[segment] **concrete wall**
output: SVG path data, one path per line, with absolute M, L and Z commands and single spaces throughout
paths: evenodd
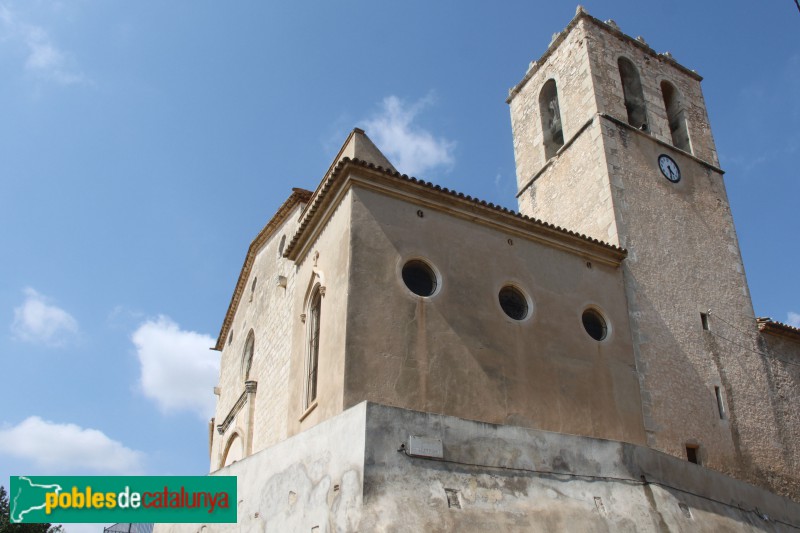
M 800 506 L 770 493 L 711 471 L 642 447 L 621 443 L 504 426 L 496 426 L 436 415 L 397 410 L 375 405 L 368 405 L 364 508 L 360 527 L 365 531 L 389 530 L 401 519 L 406 531 L 788 531 L 800 526 Z M 397 452 L 398 444 L 407 441 L 409 434 L 441 439 L 443 450 L 442 460 L 411 457 Z M 445 489 L 456 491 L 461 508 L 449 507 Z
M 407 202 L 361 188 L 352 189 L 352 269 L 349 285 L 345 389 L 345 408 L 364 400 L 486 421 L 644 443 L 638 383 L 634 365 L 623 282 L 619 268 L 531 240 L 520 238 L 447 213 L 446 206 L 435 207 Z M 403 284 L 401 268 L 409 258 L 422 258 L 440 272 L 440 289 L 431 297 L 416 296 Z M 528 294 L 533 306 L 532 316 L 520 322 L 505 316 L 497 297 L 504 284 L 513 284 Z M 598 343 L 584 331 L 580 316 L 588 306 L 598 307 L 612 330 L 607 339 Z
M 240 532 L 471 531 L 547 532 L 556 531 L 716 532 L 795 531 L 800 525 L 800 506 L 756 487 L 643 447 L 623 443 L 485 423 L 362 403 L 300 434 L 221 470 L 218 474 L 238 476 L 238 524 L 157 524 L 156 533 Z M 411 457 L 407 452 L 411 435 L 440 439 L 443 454 L 438 458 Z

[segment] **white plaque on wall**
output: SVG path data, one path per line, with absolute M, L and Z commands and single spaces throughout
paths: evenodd
M 408 454 L 412 456 L 439 458 L 439 459 L 443 458 L 443 446 L 442 439 L 411 435 L 409 438 Z

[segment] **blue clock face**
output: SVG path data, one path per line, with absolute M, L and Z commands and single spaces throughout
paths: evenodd
M 680 169 L 675 161 L 669 156 L 665 154 L 659 155 L 658 161 L 659 167 L 663 175 L 671 182 L 676 183 L 680 181 L 681 177 Z

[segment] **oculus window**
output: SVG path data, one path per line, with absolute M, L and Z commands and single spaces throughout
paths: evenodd
M 436 274 L 432 268 L 425 262 L 421 260 L 415 259 L 407 262 L 402 269 L 402 278 L 405 284 L 414 294 L 425 297 L 433 295 L 438 286 L 438 282 Z
M 602 341 L 607 337 L 608 331 L 607 323 L 601 314 L 597 311 L 593 309 L 588 309 L 583 312 L 582 319 L 583 326 L 586 332 L 594 339 L 598 341 Z
M 502 288 L 498 295 L 500 305 L 506 315 L 515 320 L 520 321 L 528 317 L 529 313 L 529 306 L 528 301 L 524 294 L 518 288 L 508 285 Z

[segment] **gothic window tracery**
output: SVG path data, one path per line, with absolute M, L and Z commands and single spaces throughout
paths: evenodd
M 321 298 L 322 296 L 319 284 L 314 289 L 310 298 L 306 321 L 307 325 L 307 353 L 305 393 L 304 408 L 308 409 L 317 398 L 317 391 L 319 352 L 320 318 L 321 318 Z

